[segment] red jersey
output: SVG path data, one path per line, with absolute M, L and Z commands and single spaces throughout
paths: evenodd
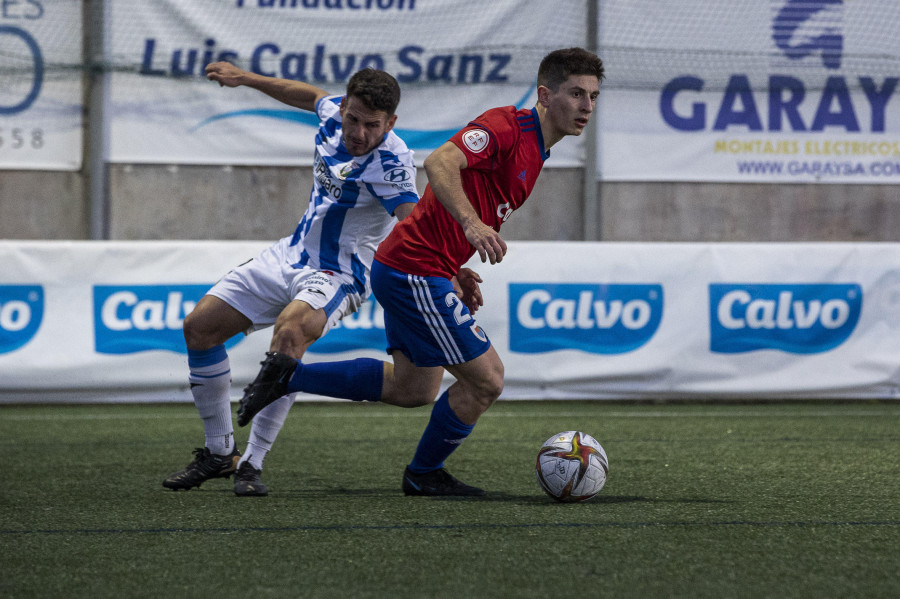
M 499 231 L 503 222 L 524 203 L 534 186 L 544 162 L 550 156 L 545 147 L 536 108 L 518 110 L 513 106 L 490 109 L 449 139 L 466 154 L 468 167 L 461 171 L 462 185 L 469 200 L 484 223 Z M 466 238 L 462 228 L 438 200 L 428 184 L 423 196 L 409 216 L 397 224 L 389 236 L 380 244 L 375 257 L 381 263 L 409 274 L 452 278 L 476 251 Z

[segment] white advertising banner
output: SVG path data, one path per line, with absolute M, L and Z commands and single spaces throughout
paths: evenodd
M 82 2 L 77 0 L 0 1 L 0 169 L 79 170 L 82 162 Z
M 475 316 L 506 364 L 505 399 L 828 398 L 897 398 L 900 394 L 900 244 L 638 244 L 512 242 L 501 265 L 469 264 L 482 275 L 485 305 Z M 268 242 L 3 242 L 0 252 L 0 402 L 189 400 L 186 351 L 181 331 L 183 319 L 213 282 L 235 265 L 255 255 Z M 371 302 L 315 343 L 305 359 L 323 361 L 365 356 L 387 360 L 381 307 Z M 234 399 L 256 374 L 270 339 L 270 330 L 229 340 Z
M 838 0 L 719 0 L 601 0 L 599 27 L 601 54 L 608 64 L 608 84 L 600 99 L 599 177 L 605 180 L 868 183 L 900 184 L 900 74 L 897 70 L 900 40 L 894 32 L 900 24 L 900 4 L 891 1 L 845 2 Z
M 477 0 L 161 0 L 153 2 L 110 0 L 109 61 L 132 66 L 111 72 L 108 117 L 110 121 L 109 161 L 120 163 L 240 164 L 292 165 L 312 163 L 313 139 L 319 120 L 312 114 L 292 108 L 249 88 L 223 89 L 205 79 L 205 64 L 224 59 L 252 72 L 275 77 L 306 81 L 335 94 L 343 93 L 349 76 L 361 68 L 376 67 L 395 75 L 403 91 L 395 130 L 415 152 L 418 161 L 487 108 L 505 105 L 532 107 L 536 100 L 535 78 L 540 59 L 551 49 L 584 44 L 587 29 L 579 1 L 577 11 L 562 11 L 553 3 L 503 0 L 487 3 Z M 583 147 L 575 140 L 553 149 L 552 165 L 580 165 Z

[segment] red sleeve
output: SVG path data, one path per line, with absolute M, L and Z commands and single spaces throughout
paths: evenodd
M 514 130 L 507 114 L 508 109 L 498 107 L 483 114 L 455 134 L 450 140 L 466 154 L 468 168 L 490 170 L 495 163 L 497 158 L 508 145 L 514 142 Z

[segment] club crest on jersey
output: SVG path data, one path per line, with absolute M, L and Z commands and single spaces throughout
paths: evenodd
M 350 176 L 359 169 L 359 165 L 354 161 L 352 161 L 342 166 L 339 172 L 339 177 L 343 180 Z
M 474 153 L 479 153 L 486 148 L 490 140 L 489 134 L 485 131 L 481 129 L 476 129 L 465 132 L 462 137 L 465 146 Z

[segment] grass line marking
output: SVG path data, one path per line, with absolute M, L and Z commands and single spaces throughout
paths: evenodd
M 216 533 L 243 533 L 320 532 L 387 531 L 474 530 L 564 528 L 635 528 L 658 527 L 751 527 L 774 528 L 849 527 L 900 527 L 900 521 L 721 521 L 705 522 L 697 521 L 566 523 L 496 524 L 458 524 L 436 525 L 410 524 L 386 525 L 332 525 L 328 526 L 306 525 L 275 527 L 239 527 L 183 528 L 115 529 L 69 529 L 0 530 L 0 536 L 59 535 L 147 534 L 197 533 L 201 534 Z
M 2 417 L 4 422 L 81 421 L 149 420 L 173 420 L 198 419 L 197 414 L 76 414 L 7 414 Z M 683 413 L 660 411 L 647 412 L 639 411 L 621 411 L 605 412 L 600 414 L 605 418 L 781 418 L 786 415 L 782 412 L 720 410 L 716 411 Z M 790 413 L 791 418 L 900 417 L 900 410 L 878 410 L 876 411 L 822 411 Z M 507 413 L 487 411 L 482 418 L 585 418 L 584 412 L 574 412 L 564 411 L 558 412 L 544 411 Z M 368 413 L 362 417 L 376 419 L 422 418 L 424 411 L 420 409 L 407 410 L 398 408 L 397 411 Z M 362 415 L 357 412 L 334 411 L 317 413 L 314 417 L 327 418 L 358 418 Z

